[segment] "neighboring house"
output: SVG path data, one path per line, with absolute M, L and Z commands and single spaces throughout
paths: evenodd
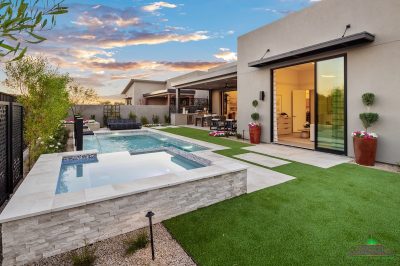
M 176 92 L 175 88 L 171 87 L 171 81 L 180 80 L 178 79 L 189 77 L 187 76 L 197 75 L 200 71 L 197 71 L 164 81 L 145 80 L 139 79 L 131 79 L 121 94 L 124 95 L 125 100 L 127 105 L 175 105 Z M 200 91 L 190 90 L 183 90 L 180 95 L 181 104 L 188 105 L 193 102 L 195 98 L 207 98 L 208 94 Z
M 178 89 L 205 90 L 209 92 L 212 112 L 230 116 L 237 107 L 238 132 L 244 131 L 248 137 L 248 123 L 254 108 L 250 105 L 254 99 L 258 99 L 262 126 L 262 141 L 298 146 L 316 150 L 353 156 L 353 147 L 351 132 L 363 128 L 359 118 L 359 113 L 367 111 L 361 101 L 362 94 L 366 92 L 376 93 L 377 101 L 372 111 L 380 114 L 381 118 L 372 130 L 380 134 L 377 161 L 392 163 L 397 163 L 400 159 L 400 142 L 398 138 L 400 130 L 400 30 L 400 0 L 326 0 L 315 4 L 308 8 L 291 14 L 282 19 L 248 33 L 238 38 L 238 64 L 228 64 L 200 74 L 171 82 L 171 86 Z M 306 122 L 310 123 L 310 128 L 304 126 Z
M 166 89 L 166 82 L 164 81 L 140 80 L 142 79 L 131 79 L 130 81 L 122 92 L 123 93 L 120 94 L 125 95 L 126 103 L 128 105 L 146 105 L 146 103 L 145 99 L 143 95 L 151 93 L 155 91 L 161 91 Z

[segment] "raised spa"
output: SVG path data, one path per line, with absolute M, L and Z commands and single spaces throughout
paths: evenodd
M 171 173 L 176 173 L 203 167 L 207 165 L 186 158 L 183 156 L 167 150 L 163 151 L 153 152 L 132 155 L 128 152 L 121 152 L 100 154 L 95 157 L 84 160 L 73 161 L 65 160 L 62 162 L 56 190 L 56 194 L 79 191 L 84 189 L 102 186 L 110 184 L 117 184 L 150 177 L 158 176 Z

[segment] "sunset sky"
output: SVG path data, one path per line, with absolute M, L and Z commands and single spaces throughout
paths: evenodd
M 58 18 L 56 27 L 49 31 L 42 33 L 49 39 L 43 43 L 30 46 L 30 54 L 45 56 L 63 72 L 68 72 L 78 82 L 85 86 L 95 88 L 101 96 L 119 94 L 131 78 L 163 80 L 194 70 L 204 70 L 222 63 L 236 60 L 236 38 L 249 31 L 278 19 L 290 13 L 308 6 L 317 0 L 186 0 L 173 0 L 162 2 L 156 2 L 144 0 L 82 1 L 65 0 L 64 4 L 69 7 L 69 13 Z M 0 73 L 0 79 L 4 80 L 4 74 Z

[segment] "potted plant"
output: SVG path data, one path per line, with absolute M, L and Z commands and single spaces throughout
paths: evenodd
M 255 99 L 252 103 L 253 107 L 255 108 L 255 112 L 251 114 L 251 117 L 253 121 L 250 123 L 249 124 L 249 128 L 250 142 L 253 144 L 258 144 L 260 143 L 261 133 L 261 126 L 259 122 L 260 116 L 258 112 L 257 111 L 258 101 L 256 100 Z
M 367 108 L 368 112 L 362 113 L 359 116 L 359 117 L 363 124 L 365 131 L 357 131 L 352 134 L 353 138 L 353 142 L 355 158 L 356 163 L 362 165 L 369 166 L 373 166 L 375 163 L 377 147 L 377 143 L 378 137 L 375 133 L 368 132 L 368 128 L 370 128 L 373 124 L 379 120 L 379 114 L 370 112 L 370 108 L 373 104 L 375 100 L 375 95 L 372 93 L 366 93 L 362 95 L 362 100 L 364 104 Z

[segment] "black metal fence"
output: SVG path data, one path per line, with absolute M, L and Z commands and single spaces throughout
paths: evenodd
M 15 187 L 23 177 L 23 151 L 24 147 L 23 134 L 23 118 L 24 110 L 22 105 L 12 101 L 0 101 L 0 205 L 8 198 L 9 194 L 13 193 Z

